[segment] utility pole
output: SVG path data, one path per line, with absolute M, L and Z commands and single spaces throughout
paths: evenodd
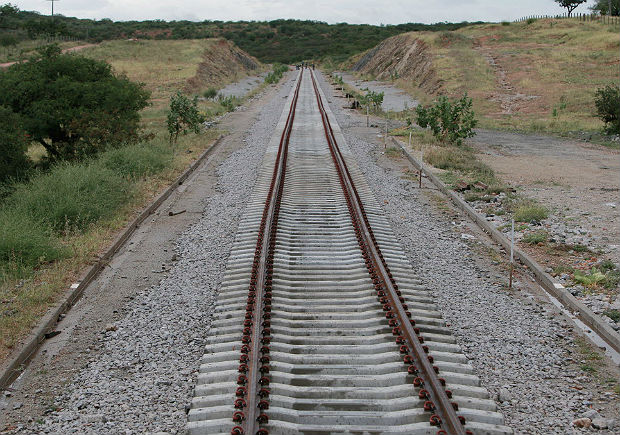
M 58 0 L 45 0 L 51 2 L 51 14 L 53 20 L 54 14 L 54 2 L 56 1 L 60 1 Z

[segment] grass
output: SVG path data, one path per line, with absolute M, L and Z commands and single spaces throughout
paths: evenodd
M 408 34 L 410 38 L 422 40 L 430 48 L 426 56 L 432 60 L 434 78 L 442 83 L 441 93 L 451 96 L 460 96 L 466 91 L 473 100 L 473 107 L 480 120 L 480 128 L 556 133 L 564 134 L 574 131 L 601 131 L 603 124 L 596 115 L 593 96 L 596 89 L 614 81 L 618 74 L 619 50 L 618 27 L 581 22 L 576 19 L 541 19 L 531 23 L 489 24 L 473 25 L 450 32 L 417 32 Z M 514 89 L 513 93 L 519 93 L 531 98 L 517 104 L 519 109 L 509 114 L 502 109 L 500 101 L 494 96 L 505 92 L 498 82 L 498 67 L 505 71 L 507 80 Z M 436 94 L 429 94 L 418 82 L 419 78 L 413 76 L 397 79 L 395 83 L 425 105 L 433 100 Z M 490 65 L 491 57 L 498 66 Z
M 144 82 L 153 93 L 152 106 L 142 112 L 142 124 L 154 138 L 149 142 L 108 151 L 91 160 L 79 163 L 58 165 L 49 172 L 33 176 L 28 183 L 17 185 L 0 207 L 0 359 L 4 358 L 45 312 L 115 238 L 119 230 L 124 228 L 137 210 L 142 208 L 166 187 L 219 135 L 219 131 L 211 129 L 200 135 L 182 136 L 174 148 L 169 145 L 165 123 L 169 95 L 184 86 L 198 72 L 198 64 L 203 61 L 203 52 L 211 48 L 212 41 L 112 41 L 84 50 L 83 55 L 111 61 L 116 71 L 127 74 L 130 79 Z M 213 117 L 227 109 L 216 101 L 201 101 L 200 109 Z M 211 82 L 195 92 L 205 92 L 211 87 L 220 87 L 225 82 Z M 46 154 L 33 146 L 29 154 L 39 159 Z M 230 81 L 236 77 L 231 70 Z
M 580 365 L 581 370 L 588 373 L 592 374 L 597 373 L 598 369 L 596 363 L 602 359 L 601 355 L 597 351 L 593 349 L 592 345 L 588 342 L 586 338 L 582 337 L 577 337 L 575 340 L 575 344 L 578 352 L 582 358 L 582 361 Z
M 541 205 L 537 204 L 531 200 L 521 200 L 513 209 L 513 217 L 516 222 L 530 222 L 534 221 L 539 222 L 547 218 L 549 214 L 548 209 Z
M 620 311 L 618 310 L 607 310 L 603 312 L 603 314 L 611 319 L 615 322 L 620 322 Z
M 548 237 L 548 233 L 543 230 L 539 230 L 541 231 L 530 232 L 532 233 L 527 234 L 523 237 L 523 241 L 526 243 L 534 245 L 535 244 L 544 243 L 547 241 Z

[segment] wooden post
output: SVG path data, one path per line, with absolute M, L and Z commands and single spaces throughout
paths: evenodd
M 412 133 L 410 130 L 409 135 L 409 139 L 408 144 L 409 150 L 411 147 L 411 141 L 412 137 Z
M 422 186 L 422 179 L 424 160 L 424 144 L 422 144 L 421 147 L 421 158 L 420 162 L 419 181 L 419 187 L 421 190 Z
M 366 109 L 367 125 L 368 128 L 369 126 L 369 107 L 367 103 Z
M 386 115 L 385 125 L 384 140 L 384 149 L 386 149 L 387 145 L 388 126 L 388 116 Z

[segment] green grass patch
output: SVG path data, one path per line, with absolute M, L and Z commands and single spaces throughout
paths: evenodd
M 603 312 L 603 314 L 611 319 L 615 322 L 620 322 L 620 311 L 618 310 L 607 310 Z
M 120 205 L 128 201 L 131 197 L 131 187 L 129 181 L 124 177 L 103 165 L 98 161 L 79 164 L 60 164 L 47 173 L 34 178 L 29 182 L 18 186 L 13 194 L 6 199 L 6 207 L 13 209 L 17 213 L 57 233 L 64 231 L 82 230 L 88 225 L 104 218 L 110 217 Z
M 137 178 L 155 174 L 160 172 L 167 168 L 171 165 L 173 158 L 173 152 L 171 148 L 167 146 L 159 144 L 141 144 L 134 146 L 121 148 L 108 151 L 102 154 L 99 159 L 102 166 L 113 171 L 118 174 L 126 177 Z
M 0 206 L 0 220 L 3 224 L 0 228 L 0 278 L 5 279 L 25 276 L 38 266 L 66 257 L 67 251 L 62 242 L 64 236 L 84 232 L 89 226 L 99 221 L 115 217 L 121 208 L 133 198 L 136 184 L 140 178 L 161 172 L 170 167 L 173 159 L 172 149 L 162 144 L 141 144 L 108 151 L 101 154 L 98 158 L 80 163 L 65 163 L 52 167 L 50 171 L 33 176 L 30 181 L 15 185 L 13 191 Z
M 514 206 L 514 217 L 515 221 L 520 222 L 530 222 L 535 221 L 539 222 L 547 218 L 549 214 L 548 209 L 531 201 L 522 201 Z
M 499 184 L 494 172 L 489 166 L 477 160 L 473 151 L 464 147 L 448 147 L 435 147 L 424 153 L 424 161 L 437 168 L 447 170 L 457 171 L 470 181 L 481 181 L 487 184 Z
M 524 243 L 533 244 L 545 243 L 548 239 L 548 234 L 545 230 L 541 230 L 539 231 L 532 232 L 528 234 L 526 234 L 523 238 Z

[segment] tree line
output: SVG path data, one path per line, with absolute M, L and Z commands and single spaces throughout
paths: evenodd
M 371 48 L 383 40 L 400 33 L 415 31 L 440 31 L 455 30 L 473 23 L 468 22 L 427 24 L 413 23 L 394 25 L 358 25 L 343 23 L 334 24 L 318 21 L 283 19 L 268 21 L 225 21 L 206 20 L 198 22 L 192 21 L 168 21 L 158 20 L 114 22 L 108 19 L 97 20 L 73 18 L 56 15 L 52 17 L 29 11 L 23 11 L 10 4 L 0 5 L 0 45 L 8 46 L 24 40 L 51 37 L 66 37 L 92 42 L 115 39 L 135 38 L 142 39 L 199 39 L 217 37 L 224 37 L 264 62 L 294 63 L 304 60 L 331 57 L 336 60 L 343 60 L 356 53 Z

